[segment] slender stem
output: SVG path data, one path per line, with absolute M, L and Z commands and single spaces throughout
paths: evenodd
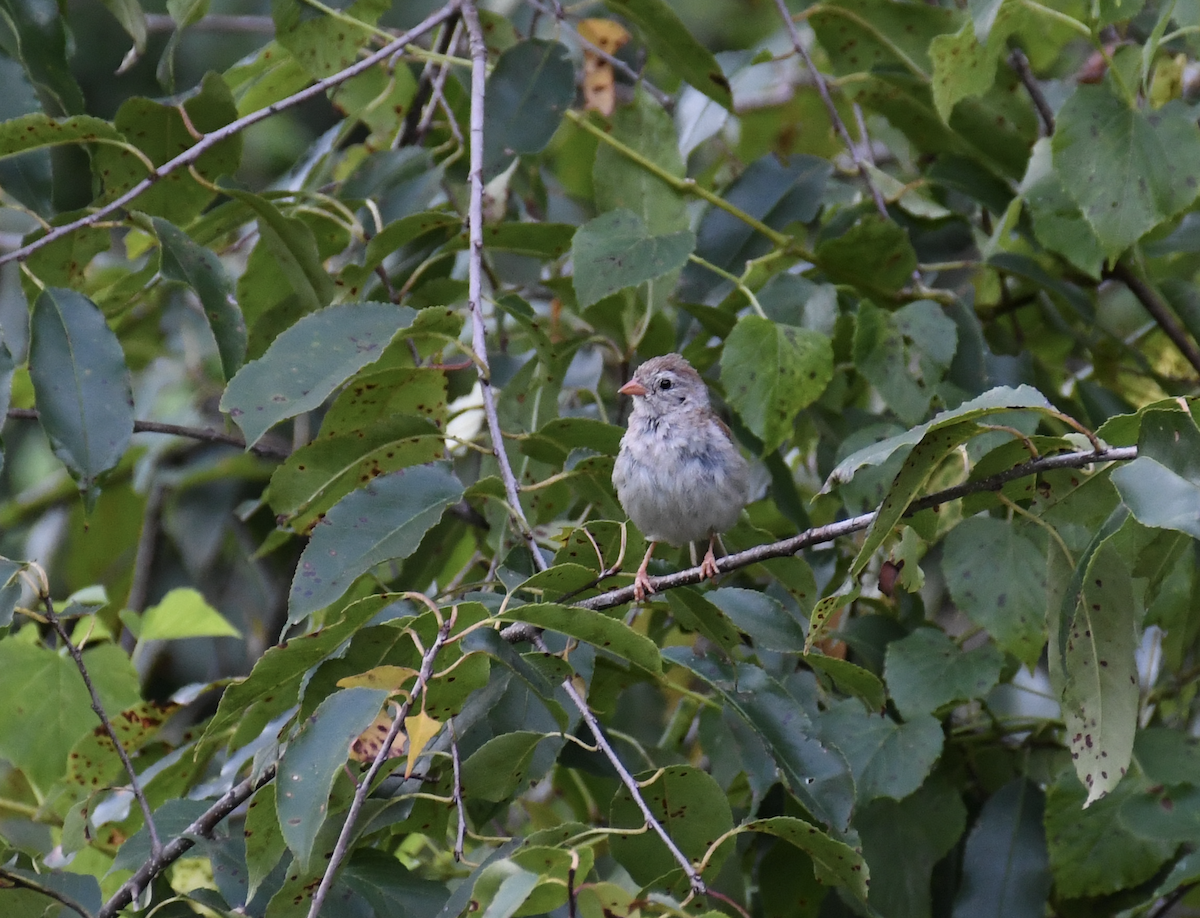
M 468 33 L 472 65 L 471 74 L 469 198 L 468 213 L 468 298 L 472 319 L 472 346 L 480 371 L 481 394 L 494 455 L 498 463 L 512 519 L 531 553 L 535 566 L 540 570 L 546 570 L 548 565 L 539 548 L 520 504 L 519 489 L 508 458 L 497 412 L 486 348 L 486 332 L 482 309 L 483 183 L 484 116 L 486 73 L 486 46 L 476 7 L 471 0 L 463 0 L 462 15 Z
M 180 834 L 167 844 L 159 855 L 147 859 L 135 873 L 114 893 L 97 914 L 95 918 L 115 918 L 120 911 L 136 899 L 152 880 L 180 858 L 195 845 L 198 838 L 209 838 L 217 825 L 227 816 L 248 799 L 260 788 L 275 778 L 276 764 L 269 764 L 258 777 L 250 776 L 229 790 Z
M 25 259 L 34 252 L 81 228 L 93 225 L 126 206 L 166 176 L 197 161 L 206 151 L 256 123 L 317 96 L 403 51 L 406 45 L 435 27 L 454 13 L 458 7 L 458 0 L 452 0 L 412 29 L 356 63 L 290 96 L 249 114 L 205 135 L 202 139 L 182 153 L 160 166 L 126 192 L 83 217 L 52 229 L 38 239 L 0 256 L 0 264 Z
M 1121 447 L 1102 450 L 1065 453 L 1033 459 L 985 479 L 966 482 L 921 498 L 910 505 L 906 516 L 971 494 L 997 490 L 1007 482 L 1054 469 L 1079 468 L 1096 463 L 1133 460 L 1137 457 L 1137 447 Z M 728 572 L 770 559 L 789 556 L 813 545 L 828 543 L 838 538 L 869 528 L 876 521 L 877 510 L 834 523 L 810 529 L 784 540 L 761 545 L 718 559 L 716 563 L 719 571 Z M 633 586 L 631 585 L 579 601 L 573 605 L 595 610 L 612 608 L 633 601 Z M 705 579 L 698 566 L 668 575 L 650 578 L 655 592 L 701 583 Z M 512 626 L 504 631 L 507 639 L 511 629 L 515 639 L 522 639 L 523 634 Z
M 831 97 L 826 80 L 820 72 L 802 41 L 798 30 L 784 0 L 775 0 L 775 4 L 788 32 L 793 47 L 804 63 L 817 89 L 831 122 L 846 148 L 860 176 L 868 188 L 877 210 L 885 219 L 889 218 L 886 203 L 881 192 L 872 180 L 859 148 L 850 135 L 847 127 Z
M 462 789 L 460 757 L 456 735 L 452 718 L 448 723 L 451 739 L 451 752 L 454 784 L 453 795 L 457 813 L 457 826 L 454 850 L 454 858 L 456 862 L 463 862 L 466 825 L 466 815 L 464 798 Z
M 1045 136 L 1053 136 L 1056 126 L 1053 112 L 1041 88 L 1033 74 L 1027 57 L 1021 48 L 1017 47 L 1013 49 L 1009 56 L 1008 62 L 1021 81 L 1029 95 L 1041 119 Z
M 561 684 L 564 690 L 578 710 L 593 736 L 598 746 L 615 770 L 641 812 L 648 826 L 659 836 L 688 878 L 693 894 L 704 895 L 707 891 L 706 884 L 689 859 L 678 847 L 646 803 L 638 784 L 620 759 L 604 734 L 598 721 L 570 677 Z M 543 653 L 550 652 L 539 635 L 533 641 L 535 647 Z
M 773 229 L 690 178 L 681 178 L 674 175 L 592 123 L 586 115 L 568 110 L 564 115 L 582 129 L 590 133 L 679 192 L 694 195 L 725 211 L 764 235 L 777 247 L 784 248 L 809 261 L 814 260 L 814 255 L 800 247 L 791 236 Z
M 421 666 L 412 692 L 399 707 L 388 732 L 367 772 L 359 782 L 346 818 L 319 886 L 311 902 L 308 918 L 317 918 L 332 885 L 335 874 L 348 852 L 355 824 L 376 776 L 383 764 L 388 758 L 394 742 L 401 730 L 415 700 L 423 696 L 429 679 L 432 673 L 435 659 L 445 644 L 456 619 L 456 615 L 453 611 L 442 623 L 434 640 L 428 649 L 423 653 Z
M 1196 370 L 1200 373 L 1200 349 L 1179 323 L 1166 304 L 1152 286 L 1140 277 L 1129 265 L 1119 260 L 1106 274 L 1122 282 L 1135 296 L 1184 357 Z
M 75 912 L 83 918 L 92 918 L 92 914 L 78 902 L 67 895 L 7 869 L 0 868 L 0 888 L 7 886 L 20 888 L 36 892 L 58 902 L 65 907 Z
M 214 430 L 137 419 L 134 423 L 134 433 L 159 433 L 183 437 L 209 443 L 229 445 L 242 449 L 246 448 L 244 439 L 236 435 Z M 288 449 L 277 446 L 259 443 L 251 447 L 250 451 L 264 458 L 285 459 L 290 454 Z M 14 408 L 7 411 L 7 418 L 13 420 L 39 420 L 40 416 L 36 409 L 20 409 Z
M 46 618 L 68 651 L 82 677 L 91 699 L 91 707 L 113 745 L 130 781 L 132 791 L 142 811 L 151 844 L 151 858 L 161 855 L 162 848 L 150 805 L 144 793 L 133 765 L 105 710 L 97 690 L 91 678 L 80 650 L 71 639 L 64 625 L 55 612 L 45 573 L 37 567 L 34 571 L 40 601 L 44 608 Z
M 689 256 L 689 260 L 703 267 L 735 285 L 736 289 L 745 296 L 757 315 L 764 318 L 768 318 L 753 292 L 745 285 L 742 279 L 699 256 L 693 253 Z

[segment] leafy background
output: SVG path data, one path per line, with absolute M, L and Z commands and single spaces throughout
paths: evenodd
M 0 903 L 6 915 L 120 915 L 386 916 L 525 915 L 984 916 L 1185 915 L 1200 907 L 1200 760 L 1195 743 L 1200 445 L 1193 407 L 1199 371 L 1200 7 L 1194 0 L 743 3 L 415 3 L 0 0 L 0 584 Z M 631 571 L 646 545 L 617 505 L 609 477 L 628 409 L 616 391 L 642 359 L 675 349 L 700 369 L 753 466 L 754 498 L 731 533 L 719 585 L 701 584 L 686 552 L 659 548 L 653 602 L 631 606 Z

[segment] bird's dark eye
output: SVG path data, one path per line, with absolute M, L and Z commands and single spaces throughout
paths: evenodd
M 669 390 L 672 386 L 672 381 L 669 379 L 662 379 L 659 384 L 660 390 Z

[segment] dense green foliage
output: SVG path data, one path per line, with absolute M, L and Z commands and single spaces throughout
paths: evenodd
M 1200 435 L 1192 409 L 1200 367 L 1200 88 L 1198 0 L 823 1 L 805 5 L 614 0 L 584 5 L 285 0 L 210 10 L 207 0 L 134 1 L 0 0 L 0 695 L 0 912 L 7 916 L 128 914 L 294 916 L 402 916 L 512 915 L 1001 916 L 1167 914 L 1200 882 L 1200 757 L 1194 741 L 1200 649 Z M 660 549 L 651 574 L 674 574 L 647 603 L 631 606 L 632 573 L 646 546 L 617 503 L 610 478 L 628 407 L 617 391 L 642 359 L 679 350 L 701 371 L 752 466 L 754 499 L 724 540 L 730 556 L 719 584 L 701 583 L 684 550 Z

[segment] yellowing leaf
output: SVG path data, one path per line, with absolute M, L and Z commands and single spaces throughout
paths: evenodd
M 583 90 L 586 110 L 597 111 L 609 117 L 615 109 L 616 103 L 614 74 L 612 64 L 585 47 Z M 594 18 L 583 20 L 579 25 L 578 31 L 583 38 L 609 55 L 613 55 L 630 40 L 630 33 L 618 23 L 605 19 Z
M 408 737 L 408 752 L 405 773 L 406 779 L 410 776 L 416 761 L 425 746 L 440 731 L 441 723 L 422 712 L 405 719 L 405 731 Z
M 410 668 L 391 665 L 382 665 L 357 675 L 345 677 L 339 680 L 337 684 L 340 688 L 360 687 L 386 689 L 392 694 L 400 693 L 404 684 L 410 679 L 417 675 L 417 671 Z
M 381 712 L 351 745 L 350 756 L 353 760 L 361 762 L 373 762 L 389 731 L 393 720 L 392 716 L 386 710 Z M 399 733 L 388 752 L 387 758 L 397 758 L 405 754 L 407 739 Z

